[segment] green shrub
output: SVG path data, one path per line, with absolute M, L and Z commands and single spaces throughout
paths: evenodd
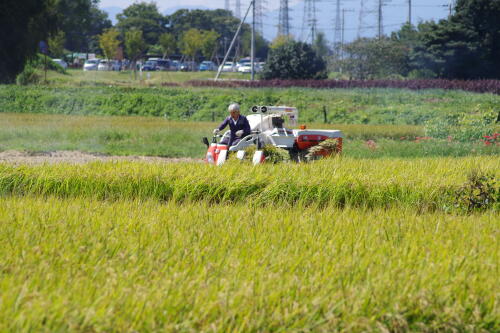
M 26 65 L 23 71 L 18 75 L 16 79 L 16 83 L 19 85 L 23 85 L 23 86 L 31 84 L 36 84 L 40 81 L 40 77 L 35 70 L 37 69 L 29 64 L 27 65 Z
M 485 210 L 491 207 L 494 207 L 496 203 L 500 201 L 500 187 L 494 175 L 483 174 L 475 170 L 469 174 L 467 182 L 463 186 L 459 188 L 456 194 L 456 206 L 464 211 L 469 212 Z
M 262 76 L 265 80 L 274 79 L 327 79 L 326 63 L 321 57 L 320 58 L 311 46 L 305 43 L 293 41 L 289 41 L 270 51 Z

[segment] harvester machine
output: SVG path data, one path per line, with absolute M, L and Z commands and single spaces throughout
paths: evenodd
M 296 107 L 280 106 L 253 106 L 251 109 L 252 113 L 246 116 L 251 128 L 251 133 L 242 139 L 235 145 L 229 147 L 219 142 L 230 135 L 230 130 L 221 135 L 215 134 L 210 143 L 206 137 L 202 140 L 207 146 L 205 161 L 210 164 L 221 165 L 226 161 L 229 153 L 236 153 L 237 158 L 244 159 L 247 149 L 251 146 L 255 146 L 255 151 L 252 157 L 253 164 L 258 164 L 264 162 L 266 157 L 261 149 L 266 145 L 270 145 L 287 150 L 292 161 L 301 162 L 311 158 L 316 158 L 341 153 L 343 134 L 340 130 L 330 130 L 308 129 L 303 124 L 297 129 L 291 129 L 284 126 L 296 127 L 298 122 L 298 111 Z

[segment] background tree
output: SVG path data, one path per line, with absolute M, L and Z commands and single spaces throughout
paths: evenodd
M 313 48 L 319 56 L 323 58 L 324 60 L 329 55 L 330 51 L 328 47 L 328 41 L 327 41 L 324 33 L 322 32 L 318 32 L 316 36 L 316 38 L 313 42 Z
M 500 0 L 457 0 L 454 14 L 447 20 L 442 20 L 438 23 L 430 22 L 419 25 L 416 38 L 412 39 L 417 42 L 411 46 L 410 59 L 410 66 L 415 70 L 424 71 L 431 71 L 444 78 L 474 79 L 479 78 L 500 78 L 500 19 Z M 404 27 L 397 34 L 408 38 L 408 29 Z
M 148 45 L 153 45 L 158 44 L 159 38 L 162 33 L 166 32 L 166 20 L 164 16 L 159 13 L 157 5 L 153 2 L 149 3 L 143 2 L 139 2 L 133 4 L 128 7 L 121 13 L 117 15 L 117 21 L 116 28 L 123 33 L 132 29 L 142 30 L 143 34 L 143 38 Z
M 220 9 L 212 10 L 195 10 L 181 9 L 166 18 L 171 26 L 170 32 L 176 36 L 180 36 L 191 28 L 207 31 L 215 31 L 219 36 L 221 54 L 224 54 L 238 27 L 240 20 L 232 15 L 230 11 Z M 249 55 L 250 50 L 250 25 L 243 24 L 241 32 L 240 53 Z M 256 34 L 256 56 L 262 59 L 267 58 L 268 48 L 268 43 L 260 34 Z M 236 48 L 234 48 L 231 55 L 234 57 L 236 52 Z
M 64 32 L 60 30 L 50 36 L 48 40 L 49 51 L 50 55 L 54 58 L 63 58 L 64 56 L 64 45 L 66 40 Z
M 388 38 L 360 38 L 348 44 L 344 48 L 346 55 L 342 65 L 351 76 L 358 79 L 364 79 L 381 78 L 393 75 L 398 75 L 405 76 L 408 72 L 407 62 L 408 54 L 408 49 L 399 43 L 397 43 Z
M 286 44 L 293 40 L 294 39 L 290 36 L 283 35 L 279 35 L 271 42 L 270 47 L 272 49 L 276 49 L 282 47 Z
M 119 37 L 119 33 L 115 28 L 111 28 L 106 30 L 99 38 L 99 43 L 100 47 L 103 51 L 105 58 L 110 59 L 115 59 L 116 55 L 120 42 L 118 38 Z
M 175 38 L 173 34 L 169 33 L 163 33 L 159 38 L 159 44 L 161 47 L 163 55 L 163 58 L 167 58 L 170 55 L 174 53 L 177 47 L 177 43 Z
M 2 34 L 0 38 L 0 82 L 5 83 L 13 82 L 18 74 L 22 71 L 25 65 L 29 59 L 35 57 L 39 47 L 39 42 L 47 39 L 49 33 L 56 31 L 56 15 L 55 6 L 52 0 L 2 0 L 0 3 L 0 30 Z
M 203 46 L 204 42 L 203 40 L 203 36 L 200 30 L 193 28 L 184 33 L 181 38 L 180 48 L 182 53 L 187 56 L 191 59 L 194 60 L 197 55 L 198 51 L 200 51 Z
M 215 54 L 218 41 L 219 35 L 218 33 L 212 30 L 210 31 L 202 31 L 202 38 L 203 42 L 201 46 L 201 52 L 205 59 L 210 60 L 214 55 Z
M 326 65 L 325 61 L 320 57 L 316 53 L 310 45 L 301 42 L 289 41 L 287 43 L 270 50 L 268 58 L 262 74 L 262 79 L 323 79 L 327 78 Z
M 65 48 L 72 51 L 89 51 L 96 36 L 102 33 L 103 29 L 111 27 L 111 22 L 108 18 L 106 13 L 98 8 L 99 0 L 49 0 L 54 3 L 57 16 L 57 23 L 59 30 L 64 31 L 66 36 Z
M 137 66 L 136 65 L 137 61 L 143 54 L 146 49 L 146 44 L 143 38 L 143 34 L 141 30 L 136 29 L 132 29 L 125 33 L 125 47 L 127 55 L 132 62 L 133 67 L 134 71 L 134 76 L 136 77 Z

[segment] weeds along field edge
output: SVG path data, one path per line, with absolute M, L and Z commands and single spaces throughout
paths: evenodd
M 299 204 L 325 206 L 387 207 L 401 205 L 421 210 L 451 209 L 456 201 L 458 190 L 466 184 L 470 175 L 474 173 L 487 176 L 493 183 L 490 193 L 490 206 L 498 210 L 498 185 L 500 156 L 484 157 L 448 158 L 362 160 L 338 157 L 307 164 L 285 164 L 252 166 L 237 160 L 229 162 L 221 168 L 203 164 L 186 163 L 166 164 L 154 164 L 130 162 L 99 162 L 82 165 L 72 165 L 66 164 L 33 166 L 0 164 L 0 192 L 4 195 L 54 195 L 60 197 L 80 197 L 107 200 L 132 199 L 151 199 L 161 201 L 227 203 L 244 202 L 250 205 L 294 205 Z M 469 194 L 474 195 L 474 187 Z
M 499 267 L 498 214 L 492 211 L 466 216 L 439 212 L 419 214 L 412 209 L 332 209 L 319 211 L 314 207 L 257 207 L 243 203 L 214 206 L 207 202 L 179 204 L 172 202 L 162 204 L 152 200 L 99 201 L 87 198 L 25 197 L 4 197 L 0 198 L 0 245 L 2 252 L 0 263 L 0 331 L 105 331 L 109 332 L 138 331 L 321 331 L 357 332 L 376 331 L 496 331 L 500 329 L 498 271 Z

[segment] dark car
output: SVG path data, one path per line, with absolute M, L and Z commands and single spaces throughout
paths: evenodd
M 141 71 L 156 71 L 157 69 L 157 61 L 155 60 L 149 60 L 145 62 L 141 69 L 143 70 Z

